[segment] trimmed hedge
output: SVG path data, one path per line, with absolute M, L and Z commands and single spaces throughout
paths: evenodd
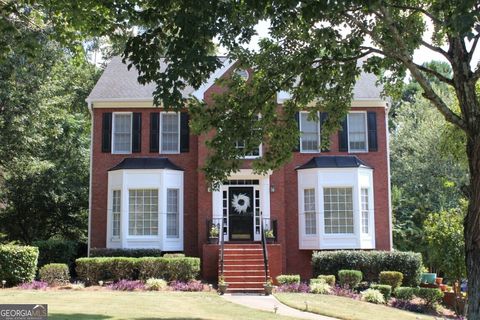
M 40 280 L 46 282 L 50 285 L 55 285 L 68 283 L 70 279 L 69 268 L 67 264 L 55 263 L 50 263 L 52 264 L 47 264 L 40 268 L 39 272 L 39 276 Z
M 415 295 L 417 291 L 417 288 L 407 287 L 399 287 L 395 289 L 393 293 L 396 298 L 400 300 L 410 301 Z
M 363 279 L 363 275 L 361 271 L 357 270 L 340 270 L 338 273 L 339 283 L 341 287 L 349 286 L 348 287 L 348 288 L 353 289 L 357 287 Z
M 370 287 L 371 288 L 380 291 L 383 295 L 386 302 L 388 302 L 391 296 L 392 292 L 392 286 L 383 284 L 375 284 Z
M 99 248 L 90 248 L 90 257 L 129 257 L 133 258 L 150 257 L 158 257 L 162 256 L 162 251 L 158 249 L 121 249 Z
M 24 282 L 31 282 L 35 277 L 39 252 L 37 247 L 9 245 L 0 245 L 0 281 L 5 280 L 7 281 L 6 286 L 14 286 Z
M 394 289 L 401 286 L 403 281 L 403 275 L 401 272 L 395 271 L 381 271 L 379 275 L 379 280 L 380 284 L 389 285 Z
M 335 285 L 336 279 L 335 275 L 320 275 L 316 278 L 320 279 L 324 279 L 323 280 L 332 287 L 336 286 Z
M 353 269 L 362 271 L 365 280 L 372 282 L 378 282 L 378 277 L 381 271 L 400 271 L 404 276 L 403 284 L 409 286 L 417 286 L 419 283 L 422 265 L 422 258 L 420 253 L 394 251 L 390 252 L 386 251 L 350 251 L 342 250 L 340 251 L 325 251 L 313 252 L 312 261 L 313 273 L 315 277 L 322 274 L 331 274 L 338 275 L 338 271 L 344 269 Z
M 116 281 L 124 279 L 129 280 L 135 280 L 140 279 L 145 280 L 151 278 L 160 278 L 169 281 L 177 280 L 182 281 L 187 281 L 197 277 L 200 270 L 200 259 L 191 257 L 166 258 L 161 257 L 128 258 L 126 257 L 98 257 L 94 258 L 81 258 L 76 260 L 78 278 L 88 284 L 95 284 L 101 280 L 111 280 Z
M 57 239 L 51 239 L 47 240 L 41 240 L 33 242 L 33 246 L 38 247 L 39 251 L 38 266 L 39 268 L 47 264 L 52 263 L 63 263 L 68 265 L 72 265 L 75 260 L 78 256 L 77 254 L 79 245 L 77 242 L 69 240 Z
M 280 275 L 276 277 L 276 279 L 279 284 L 280 285 L 299 284 L 301 279 L 300 280 L 300 275 L 296 274 L 292 274 L 290 275 Z
M 425 304 L 427 307 L 431 307 L 435 305 L 436 304 L 441 302 L 444 294 L 440 289 L 430 288 L 418 288 L 416 291 L 415 295 L 419 298 L 423 299 Z

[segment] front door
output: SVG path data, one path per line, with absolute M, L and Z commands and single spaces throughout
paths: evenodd
M 229 230 L 230 240 L 253 240 L 253 232 L 254 230 L 253 225 L 254 205 L 255 207 L 254 198 L 254 187 L 229 187 Z

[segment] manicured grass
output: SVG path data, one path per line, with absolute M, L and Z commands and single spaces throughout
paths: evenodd
M 283 317 L 267 312 L 255 310 L 231 303 L 221 298 L 213 292 L 194 292 L 190 293 L 178 292 L 139 292 L 97 291 L 74 291 L 60 290 L 32 291 L 9 289 L 0 291 L 0 300 L 1 304 L 16 303 L 22 303 L 37 304 L 44 303 L 48 304 L 49 319 L 87 319 L 91 320 L 104 319 L 135 319 L 139 320 L 158 319 L 283 319 L 293 319 L 291 318 Z
M 283 303 L 299 310 L 305 311 L 306 303 L 308 304 L 308 311 L 345 320 L 415 320 L 436 319 L 433 317 L 404 311 L 382 305 L 378 305 L 348 298 L 329 295 L 303 294 L 294 293 L 276 293 L 275 296 Z

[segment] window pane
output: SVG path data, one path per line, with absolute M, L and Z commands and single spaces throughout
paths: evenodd
M 316 234 L 316 217 L 315 194 L 315 189 L 311 188 L 313 189 L 304 189 L 304 205 L 305 227 L 305 233 L 308 234 Z
M 120 224 L 121 202 L 121 191 L 119 190 L 115 190 L 113 191 L 112 200 L 112 236 L 116 237 L 120 236 Z
M 179 152 L 179 113 L 161 113 L 162 119 L 161 127 L 162 131 L 161 141 L 162 141 L 161 151 L 169 153 L 175 152 Z
M 361 214 L 362 222 L 362 233 L 368 233 L 369 231 L 369 217 L 368 196 L 368 189 L 366 188 L 362 188 L 361 191 L 361 210 L 362 216 Z
M 118 114 L 114 113 L 113 138 L 114 143 L 113 144 L 113 152 L 122 153 L 131 153 L 131 114 Z
M 308 113 L 300 113 L 300 118 L 301 124 L 300 122 L 301 132 L 301 145 L 302 151 L 311 151 L 318 152 L 319 148 L 319 139 L 318 120 L 308 120 Z
M 158 189 L 140 189 L 138 190 L 129 190 L 129 235 L 158 235 Z
M 357 151 L 366 151 L 366 113 L 350 113 L 348 116 L 348 136 L 349 140 L 350 150 Z
M 167 238 L 178 238 L 179 234 L 179 189 L 167 189 Z
M 352 195 L 352 188 L 324 188 L 324 215 L 325 233 L 329 234 L 342 233 L 353 233 L 354 231 Z

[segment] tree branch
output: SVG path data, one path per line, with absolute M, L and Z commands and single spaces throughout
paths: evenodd
M 476 36 L 474 37 L 472 46 L 469 53 L 468 54 L 468 62 L 471 62 L 471 60 L 476 49 L 476 47 L 478 43 L 480 36 L 480 30 L 476 31 L 478 32 Z
M 451 62 L 451 56 L 446 51 L 439 47 L 433 45 L 423 40 L 421 40 L 420 43 L 424 46 L 433 51 L 437 52 L 441 54 L 448 60 Z
M 438 72 L 434 70 L 418 64 L 412 62 L 418 69 L 436 77 L 439 80 L 443 82 L 452 86 L 454 86 L 453 79 L 451 79 L 447 77 L 444 76 Z
M 443 25 L 445 25 L 445 22 L 436 17 L 425 9 L 417 7 L 404 5 L 391 4 L 387 4 L 387 6 L 389 6 L 393 8 L 406 10 L 410 10 L 422 13 L 423 14 L 429 18 L 435 23 Z

